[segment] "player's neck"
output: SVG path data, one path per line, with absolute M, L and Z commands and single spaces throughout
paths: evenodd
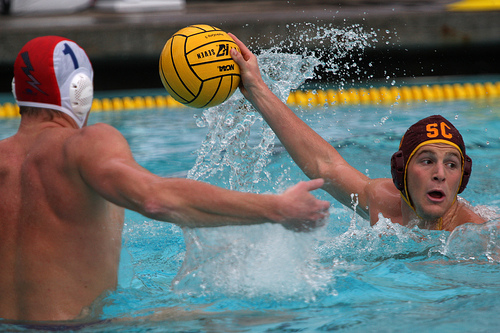
M 19 132 L 33 133 L 34 132 L 48 128 L 60 127 L 73 128 L 77 128 L 76 125 L 69 116 L 64 115 L 51 117 L 45 114 L 41 113 L 42 114 L 30 115 L 22 115 L 19 128 Z
M 402 200 L 401 207 L 403 220 L 403 224 L 411 228 L 417 225 L 421 229 L 437 229 L 441 230 L 443 223 L 443 217 L 438 217 L 440 218 L 430 220 L 424 219 L 418 215 L 412 207 L 410 207 L 406 201 Z

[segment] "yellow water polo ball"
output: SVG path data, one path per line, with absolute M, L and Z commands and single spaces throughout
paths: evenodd
M 215 106 L 225 101 L 234 93 L 240 82 L 240 71 L 238 65 L 231 59 L 230 50 L 234 48 L 240 52 L 239 48 L 228 34 L 216 27 L 201 24 L 189 26 L 178 31 L 167 41 L 160 55 L 159 72 L 162 82 L 168 93 L 177 101 L 188 106 L 196 108 L 202 108 Z

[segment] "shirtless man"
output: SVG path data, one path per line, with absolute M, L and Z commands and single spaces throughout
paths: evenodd
M 15 135 L 0 142 L 0 319 L 43 321 L 75 319 L 100 295 L 116 287 L 124 212 L 124 208 L 138 212 L 149 218 L 174 223 L 182 227 L 210 227 L 267 223 L 279 223 L 291 230 L 309 230 L 322 224 L 328 214 L 329 202 L 315 199 L 310 192 L 322 186 L 324 181 L 320 179 L 297 184 L 280 195 L 261 195 L 231 191 L 200 182 L 185 179 L 165 178 L 154 175 L 137 164 L 125 139 L 116 129 L 105 124 L 86 126 L 93 95 L 92 83 L 93 71 L 87 55 L 76 43 L 60 37 L 51 36 L 37 38 L 27 43 L 20 52 L 15 62 L 13 88 L 21 113 L 21 123 Z
M 309 178 L 321 178 L 325 180 L 323 189 L 344 205 L 351 207 L 352 203 L 351 194 L 356 194 L 358 202 L 356 209 L 358 214 L 374 224 L 378 221 L 380 214 L 396 223 L 430 229 L 446 230 L 450 231 L 462 224 L 469 222 L 478 224 L 486 221 L 473 212 L 468 204 L 462 200 L 457 200 L 457 194 L 464 190 L 470 176 L 472 160 L 466 155 L 464 141 L 457 129 L 448 121 L 440 116 L 432 116 L 419 121 L 408 129 L 401 142 L 399 151 L 392 156 L 391 167 L 393 178 L 371 179 L 348 164 L 334 148 L 307 125 L 271 92 L 262 79 L 256 58 L 243 43 L 230 34 L 241 50 L 241 54 L 232 49 L 231 55 L 240 67 L 242 82 L 241 90 L 243 94 L 263 116 L 297 164 Z

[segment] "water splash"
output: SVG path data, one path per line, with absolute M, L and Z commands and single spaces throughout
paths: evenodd
M 268 180 L 272 177 L 265 172 L 274 143 L 275 136 L 271 129 L 263 121 L 262 117 L 245 98 L 238 90 L 226 103 L 206 110 L 198 120 L 199 125 L 209 128 L 207 136 L 198 152 L 198 157 L 193 168 L 188 172 L 188 178 L 207 181 L 235 190 L 256 191 L 255 184 Z M 279 53 L 278 49 L 263 51 L 258 57 L 263 78 L 270 88 L 281 100 L 286 101 L 293 86 L 297 87 L 307 79 L 314 77 L 314 68 L 320 64 L 319 60 L 313 57 L 304 57 L 299 55 Z M 254 133 L 254 127 L 260 124 L 258 132 Z
M 366 31 L 363 27 L 358 24 L 347 26 L 343 28 L 338 28 L 338 23 L 318 24 L 311 22 L 306 22 L 302 23 L 295 23 L 286 25 L 286 36 L 281 36 L 277 35 L 275 39 L 270 39 L 280 41 L 272 47 L 283 53 L 290 53 L 299 54 L 305 57 L 312 57 L 320 61 L 316 68 L 315 79 L 324 83 L 331 84 L 341 87 L 348 83 L 349 78 L 354 82 L 359 82 L 359 78 L 368 78 L 366 73 L 362 73 L 362 67 L 359 63 L 363 60 L 363 54 L 366 49 L 377 43 L 377 34 L 373 31 Z M 258 45 L 262 43 L 261 38 L 256 38 L 253 43 Z M 327 82 L 332 78 L 334 82 Z
M 269 180 L 272 176 L 265 172 L 273 146 L 275 136 L 260 115 L 238 90 L 227 102 L 206 110 L 197 119 L 198 126 L 209 128 L 207 136 L 198 152 L 198 157 L 193 168 L 188 172 L 188 178 L 207 181 L 236 190 L 254 191 L 256 183 Z M 346 72 L 339 65 L 340 60 L 361 52 L 370 45 L 375 36 L 374 32 L 364 32 L 361 26 L 355 25 L 341 29 L 334 28 L 332 24 L 321 26 L 310 23 L 287 25 L 287 38 L 280 38 L 281 42 L 268 50 L 258 50 L 258 60 L 263 79 L 270 88 L 282 101 L 286 101 L 292 89 L 296 89 L 310 79 L 321 79 L 318 75 L 318 71 L 334 73 L 341 78 Z M 352 59 L 343 67 L 356 68 L 357 59 Z M 310 45 L 316 45 L 318 40 L 324 44 L 324 48 L 312 50 Z M 260 123 L 258 134 L 251 130 Z M 342 78 L 335 83 L 342 86 Z M 253 43 L 259 43 L 257 38 Z M 292 49 L 295 53 L 289 53 Z
M 212 298 L 221 296 L 250 299 L 286 300 L 292 297 L 310 301 L 314 300 L 316 294 L 323 292 L 332 279 L 331 272 L 320 267 L 317 255 L 313 250 L 317 235 L 313 233 L 301 234 L 291 232 L 278 225 L 260 225 L 248 227 L 228 227 L 213 229 L 206 229 L 201 232 L 191 233 L 186 242 L 187 250 L 185 260 L 188 264 L 184 265 L 173 282 L 174 290 L 184 294 L 208 296 Z
M 337 236 L 332 237 L 319 246 L 317 250 L 323 262 L 333 261 L 342 262 L 375 262 L 385 260 L 389 258 L 403 259 L 407 259 L 415 257 L 425 258 L 441 247 L 444 242 L 443 234 L 435 231 L 422 230 L 417 227 L 410 229 L 395 223 L 379 214 L 379 221 L 372 227 L 366 223 L 363 225 L 359 223 L 351 223 L 348 231 Z
M 307 234 L 297 234 L 277 225 L 265 224 L 256 226 L 207 229 L 185 229 L 186 253 L 183 265 L 173 282 L 174 290 L 181 294 L 193 294 L 214 297 L 218 295 L 272 300 L 292 298 L 309 301 L 314 299 L 316 294 L 331 285 L 333 277 L 332 268 L 320 264 L 317 252 L 313 250 L 321 237 L 321 230 Z M 225 104 L 202 111 L 202 115 L 197 117 L 197 125 L 208 129 L 208 133 L 199 150 L 195 164 L 188 174 L 188 178 L 204 181 L 235 190 L 253 192 L 269 190 L 266 184 L 271 182 L 281 189 L 275 181 L 284 178 L 283 174 L 271 174 L 266 170 L 274 144 L 275 136 L 260 115 L 238 90 Z M 270 88 L 281 100 L 286 101 L 291 90 L 297 88 L 307 80 L 315 77 L 316 70 L 322 66 L 333 72 L 342 72 L 341 68 L 337 67 L 336 60 L 347 56 L 353 49 L 367 47 L 371 34 L 365 34 L 359 26 L 342 29 L 306 24 L 307 30 L 297 41 L 285 38 L 289 44 L 277 45 L 267 50 L 259 50 L 257 56 L 263 79 Z M 324 50 L 309 50 L 306 44 L 313 40 L 319 40 L 329 45 Z M 285 52 L 297 48 L 299 53 Z M 289 26 L 290 31 L 300 25 Z M 335 290 L 329 290 L 328 294 L 335 294 Z
M 252 146 L 250 140 L 252 127 L 259 118 L 258 114 L 250 109 L 249 105 L 244 103 L 239 99 L 232 98 L 227 103 L 207 110 L 203 113 L 202 120 L 209 131 L 198 152 L 198 156 L 194 166 L 188 173 L 188 178 L 204 181 L 235 190 L 254 190 L 253 185 L 259 182 L 260 175 L 267 164 L 274 138 L 273 132 L 261 126 L 261 134 L 260 142 Z
M 500 220 L 494 220 L 483 224 L 465 224 L 458 227 L 453 231 L 449 237 L 443 250 L 444 255 L 453 260 L 463 260 L 486 261 L 496 263 L 500 263 Z

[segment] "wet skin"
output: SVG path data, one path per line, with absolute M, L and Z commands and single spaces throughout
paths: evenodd
M 462 159 L 459 150 L 450 145 L 444 144 L 429 144 L 421 147 L 411 159 L 408 165 L 408 175 L 407 179 L 410 196 L 416 212 L 420 217 L 426 220 L 436 220 L 443 216 L 452 206 L 455 201 L 462 175 L 461 167 Z

